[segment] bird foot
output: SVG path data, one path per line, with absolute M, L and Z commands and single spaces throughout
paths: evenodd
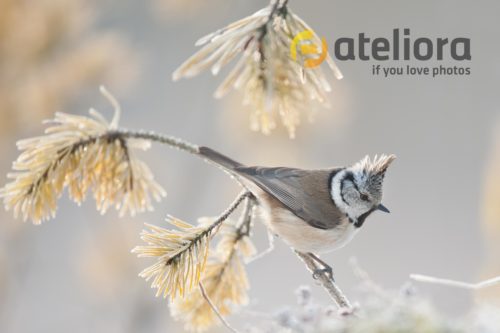
M 335 281 L 333 275 L 333 271 L 332 267 L 328 266 L 314 270 L 313 275 L 313 279 L 318 279 L 321 275 L 325 275 L 330 279 L 334 281 Z
M 317 263 L 323 267 L 319 268 L 313 271 L 313 277 L 314 279 L 318 279 L 321 275 L 325 275 L 330 279 L 335 282 L 335 280 L 333 276 L 333 270 L 331 266 L 330 266 L 313 253 L 309 253 L 309 256 Z

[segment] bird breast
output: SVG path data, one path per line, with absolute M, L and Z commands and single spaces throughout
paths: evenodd
M 354 236 L 358 229 L 345 217 L 333 229 L 321 229 L 313 227 L 271 198 L 268 197 L 260 201 L 260 211 L 264 222 L 271 231 L 282 239 L 293 248 L 298 251 L 305 252 L 322 253 L 332 251 L 342 247 L 348 243 Z

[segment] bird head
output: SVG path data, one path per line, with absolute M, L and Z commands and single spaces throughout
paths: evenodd
M 335 176 L 332 181 L 332 196 L 337 206 L 356 224 L 362 225 L 365 218 L 375 210 L 380 210 L 386 212 L 390 212 L 387 208 L 381 204 L 382 198 L 382 188 L 383 182 L 387 168 L 395 160 L 395 155 L 382 155 L 371 159 L 367 156 L 352 166 L 344 169 Z

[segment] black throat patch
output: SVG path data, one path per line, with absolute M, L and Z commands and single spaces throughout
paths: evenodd
M 359 216 L 356 222 L 354 222 L 354 226 L 357 228 L 360 228 L 364 223 L 366 219 L 371 213 L 377 209 L 378 208 L 374 207 L 373 208 L 363 214 Z

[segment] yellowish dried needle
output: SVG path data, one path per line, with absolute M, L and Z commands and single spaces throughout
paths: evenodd
M 175 299 L 171 306 L 171 312 L 175 318 L 183 321 L 187 330 L 203 331 L 220 322 L 229 329 L 235 331 L 227 322 L 224 317 L 234 312 L 238 306 L 245 305 L 248 301 L 247 292 L 249 288 L 247 276 L 242 259 L 252 257 L 255 253 L 255 249 L 248 236 L 252 213 L 253 203 L 252 199 L 247 199 L 247 203 L 239 223 L 228 221 L 221 226 L 220 239 L 215 249 L 211 253 L 205 271 L 200 282 L 202 293 L 198 290 L 194 290 L 182 298 Z
M 20 216 L 25 220 L 31 219 L 36 225 L 55 215 L 58 200 L 64 188 L 68 188 L 70 198 L 79 204 L 84 200 L 88 191 L 92 192 L 98 210 L 103 214 L 111 207 L 115 207 L 122 215 L 128 213 L 132 215 L 145 210 L 152 210 L 152 199 L 158 200 L 167 193 L 155 180 L 148 166 L 134 157 L 131 148 L 146 149 L 150 146 L 143 141 L 130 139 L 121 133 L 115 131 L 118 125 L 120 110 L 118 102 L 104 87 L 100 91 L 108 98 L 115 109 L 115 114 L 111 123 L 95 110 L 91 109 L 89 117 L 58 113 L 53 120 L 45 122 L 50 125 L 42 136 L 19 141 L 17 146 L 22 152 L 13 165 L 14 172 L 7 175 L 12 181 L 0 190 L 6 209 L 13 209 L 15 217 Z
M 322 40 L 309 26 L 288 7 L 286 0 L 275 0 L 267 7 L 202 38 L 195 45 L 203 47 L 182 64 L 172 75 L 173 80 L 193 77 L 208 69 L 215 75 L 235 58 L 240 57 L 231 71 L 215 92 L 214 96 L 219 99 L 233 89 L 243 91 L 243 104 L 248 106 L 250 113 L 251 128 L 268 135 L 276 127 L 279 119 L 288 132 L 292 139 L 304 113 L 311 117 L 315 104 L 328 107 L 328 93 L 332 90 L 328 80 L 320 67 L 304 68 L 304 56 L 300 54 L 296 60 L 291 59 L 290 50 L 294 37 L 305 31 L 311 31 L 313 44 L 322 45 Z M 327 53 L 326 63 L 338 80 L 343 76 L 331 57 Z
M 240 204 L 251 195 L 247 192 L 243 192 L 236 199 L 220 216 L 213 220 L 201 220 L 199 226 L 194 226 L 171 216 L 167 217 L 167 222 L 177 228 L 173 230 L 147 224 L 148 230 L 142 231 L 141 238 L 147 245 L 136 247 L 131 251 L 141 257 L 151 257 L 157 259 L 156 263 L 142 271 L 139 275 L 148 281 L 152 280 L 151 287 L 157 289 L 156 296 L 169 297 L 174 300 L 177 296 L 184 296 L 186 292 L 190 292 L 198 284 L 207 264 L 211 237 L 217 232 L 219 227 Z

